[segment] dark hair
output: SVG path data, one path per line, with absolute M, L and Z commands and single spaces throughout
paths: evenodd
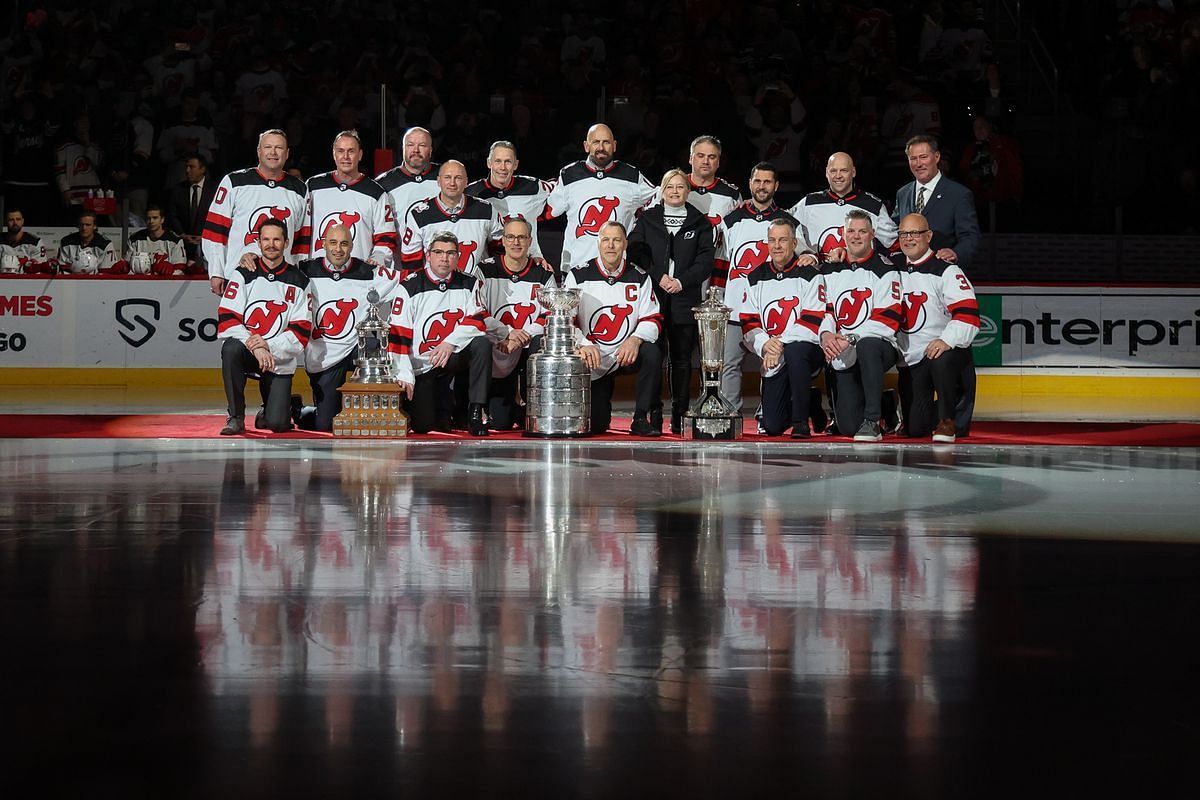
M 788 228 L 793 239 L 796 238 L 796 225 L 794 221 L 785 217 L 778 217 L 773 219 L 769 222 L 768 229 L 779 226 L 783 226 Z
M 855 208 L 857 209 L 852 209 L 846 213 L 844 220 L 846 224 L 851 220 L 865 221 L 873 230 L 875 226 L 872 218 L 870 214 L 864 210 Z
M 209 168 L 210 164 L 207 158 L 203 155 L 197 152 L 194 152 L 187 155 L 184 160 L 185 162 L 192 159 L 196 160 L 205 171 Z
M 932 152 L 939 152 L 939 146 L 938 141 L 935 137 L 925 134 L 920 134 L 910 138 L 906 143 L 904 149 L 906 153 L 914 145 L 921 144 L 925 144 L 929 146 Z
M 288 240 L 288 233 L 286 224 L 281 220 L 270 218 L 261 223 L 258 228 L 257 231 L 260 235 L 265 228 L 270 226 L 277 227 L 282 231 L 284 240 Z
M 150 211 L 157 211 L 165 218 L 165 213 L 164 208 L 160 205 L 156 203 L 149 203 L 145 209 L 145 213 L 148 215 Z
M 778 175 L 778 171 L 774 164 L 764 161 L 758 163 L 752 167 L 749 174 L 752 179 L 754 173 L 759 171 L 770 172 L 776 179 Z
M 95 225 L 98 221 L 98 217 L 96 213 L 92 211 L 86 210 L 82 210 L 78 215 L 77 220 L 80 224 L 85 217 L 90 217 Z

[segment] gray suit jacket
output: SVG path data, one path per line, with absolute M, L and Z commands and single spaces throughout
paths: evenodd
M 934 233 L 931 246 L 935 252 L 944 247 L 953 248 L 958 255 L 958 265 L 968 267 L 977 251 L 982 237 L 976 214 L 973 193 L 965 186 L 943 175 L 939 180 L 932 198 L 926 197 L 924 215 Z M 893 217 L 897 222 L 908 214 L 915 213 L 916 181 L 905 184 L 897 193 Z

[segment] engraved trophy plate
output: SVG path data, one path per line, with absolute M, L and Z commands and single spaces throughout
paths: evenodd
M 582 358 L 574 354 L 574 317 L 580 301 L 579 289 L 552 288 L 540 290 L 539 299 L 550 312 L 543 338 L 543 350 L 529 357 L 527 372 L 527 391 L 526 436 L 554 438 L 587 436 L 590 432 L 590 399 L 591 375 Z
M 343 410 L 334 418 L 334 438 L 396 438 L 408 436 L 409 417 L 402 409 L 401 395 L 403 391 L 392 374 L 390 359 L 386 349 L 388 330 L 387 322 L 380 317 L 377 305 L 380 299 L 378 293 L 371 289 L 367 297 L 367 316 L 357 325 L 358 347 L 355 371 L 338 390 L 342 397 Z
M 724 362 L 724 350 L 728 321 L 731 310 L 718 299 L 719 288 L 710 287 L 705 301 L 692 309 L 698 326 L 701 370 L 701 394 L 686 414 L 685 438 L 707 440 L 736 440 L 742 437 L 743 418 L 720 392 L 720 377 Z

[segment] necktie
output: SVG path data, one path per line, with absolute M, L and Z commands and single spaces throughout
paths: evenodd
M 189 221 L 194 228 L 199 201 L 200 186 L 196 184 L 191 185 L 190 208 L 190 217 Z
M 926 187 L 920 187 L 916 201 L 915 210 L 917 214 L 923 214 L 925 203 L 925 197 Z

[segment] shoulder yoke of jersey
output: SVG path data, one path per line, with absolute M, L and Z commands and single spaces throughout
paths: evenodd
M 410 296 L 429 291 L 438 291 L 442 282 L 433 280 L 429 275 L 427 269 L 423 268 L 405 278 L 402 284 Z M 456 270 L 443 281 L 448 289 L 458 289 L 473 290 L 476 284 L 476 277 Z
M 808 281 L 812 281 L 821 275 L 821 271 L 817 266 L 809 265 L 797 265 L 782 273 L 784 278 L 776 278 L 777 274 L 770 261 L 758 266 L 745 277 L 751 287 L 761 282 L 768 282 L 798 278 Z
M 490 257 L 479 262 L 478 269 L 483 278 L 512 280 L 514 273 L 508 271 L 501 262 L 501 257 Z M 538 264 L 531 259 L 527 259 L 525 267 L 519 272 L 515 274 L 518 280 L 535 282 L 542 284 L 553 274 L 544 267 Z
M 869 271 L 881 277 L 888 273 L 898 271 L 903 268 L 901 263 L 894 260 L 890 256 L 875 250 L 866 261 L 853 263 L 845 261 L 839 262 L 826 262 L 822 268 L 825 273 L 830 275 L 860 269 Z
M 375 271 L 372 265 L 352 256 L 345 271 L 336 273 L 325 268 L 325 258 L 308 259 L 301 261 L 297 264 L 298 269 L 309 279 L 331 279 L 334 274 L 340 275 L 339 280 L 372 280 L 375 276 Z
M 76 245 L 83 246 L 81 236 L 77 230 L 63 237 L 60 242 L 60 245 Z M 94 247 L 103 248 L 110 244 L 110 240 L 97 230 L 93 235 L 92 241 L 89 247 Z
M 776 207 L 767 211 L 760 211 L 754 208 L 747 202 L 740 205 L 728 213 L 723 220 L 727 228 L 740 221 L 746 220 L 759 221 L 769 221 L 781 218 L 788 220 L 798 227 L 799 223 L 794 216 L 784 209 Z
M 585 160 L 581 160 L 562 168 L 561 179 L 564 184 L 568 184 L 582 180 L 595 178 L 602 171 L 606 180 L 621 180 L 633 183 L 639 182 L 641 175 L 637 168 L 623 161 L 615 161 L 608 169 L 601 171 L 595 170 L 589 166 Z
M 150 235 L 149 229 L 143 229 L 138 231 L 130 236 L 130 241 L 164 241 L 173 243 L 181 241 L 181 236 L 170 230 L 165 230 L 162 236 L 157 240 L 152 239 Z
M 440 168 L 440 163 L 431 162 L 425 171 L 417 175 L 411 174 L 404 170 L 402 165 L 394 167 L 376 177 L 375 180 L 387 191 L 408 183 L 417 182 L 436 182 L 437 173 Z
M 880 214 L 884 206 L 884 201 L 872 193 L 857 189 L 839 198 L 828 190 L 814 191 L 805 195 L 803 203 L 808 207 L 823 205 L 839 205 L 860 208 L 873 214 Z
M 296 265 L 287 264 L 284 269 L 277 272 L 266 272 L 256 266 L 253 270 L 248 270 L 240 265 L 235 270 L 243 277 L 244 285 L 248 286 L 252 282 L 258 280 L 266 280 L 270 282 L 292 285 L 302 288 L 308 287 L 309 278 L 300 271 Z
M 610 279 L 614 282 L 640 284 L 648 278 L 648 274 L 635 264 L 627 262 L 625 267 L 619 275 L 613 276 L 603 271 L 600 267 L 597 260 L 593 259 L 586 264 L 575 267 L 570 271 L 578 284 L 597 281 L 607 283 Z
M 41 239 L 36 235 L 23 229 L 20 241 L 14 240 L 7 232 L 4 236 L 3 242 L 8 245 L 14 247 L 28 245 L 37 245 L 41 243 Z
M 330 172 L 310 178 L 308 182 L 309 191 L 314 191 L 326 189 L 336 189 L 343 185 L 345 186 L 345 191 L 353 191 L 361 193 L 377 200 L 384 192 L 383 187 L 375 180 L 365 175 L 350 183 L 342 184 L 335 180 L 334 173 Z
M 255 186 L 279 187 L 297 194 L 302 197 L 306 195 L 307 189 L 303 181 L 290 174 L 285 173 L 279 180 L 265 178 L 254 166 L 232 172 L 228 175 L 232 187 Z
M 418 205 L 412 212 L 414 220 L 421 225 L 430 224 L 455 217 L 460 220 L 467 219 L 479 219 L 490 220 L 495 214 L 493 207 L 485 201 L 466 195 L 464 201 L 462 209 L 455 214 L 449 214 L 440 204 L 436 197 Z
M 540 181 L 530 176 L 514 175 L 511 185 L 507 188 L 502 190 L 492 184 L 485 178 L 477 180 L 469 184 L 466 190 L 467 195 L 483 199 L 488 199 L 496 197 L 502 192 L 508 196 L 523 196 L 537 194 L 540 189 Z
M 901 271 L 939 276 L 943 275 L 948 268 L 958 266 L 953 262 L 948 262 L 940 259 L 935 256 L 932 256 L 921 263 L 914 265 L 910 264 L 905 260 L 897 260 L 898 267 Z
M 692 182 L 689 175 L 687 179 L 691 192 L 703 194 L 713 194 L 736 198 L 740 197 L 740 192 L 737 187 L 728 181 L 720 177 L 716 177 L 713 184 L 706 186 L 697 185 Z

